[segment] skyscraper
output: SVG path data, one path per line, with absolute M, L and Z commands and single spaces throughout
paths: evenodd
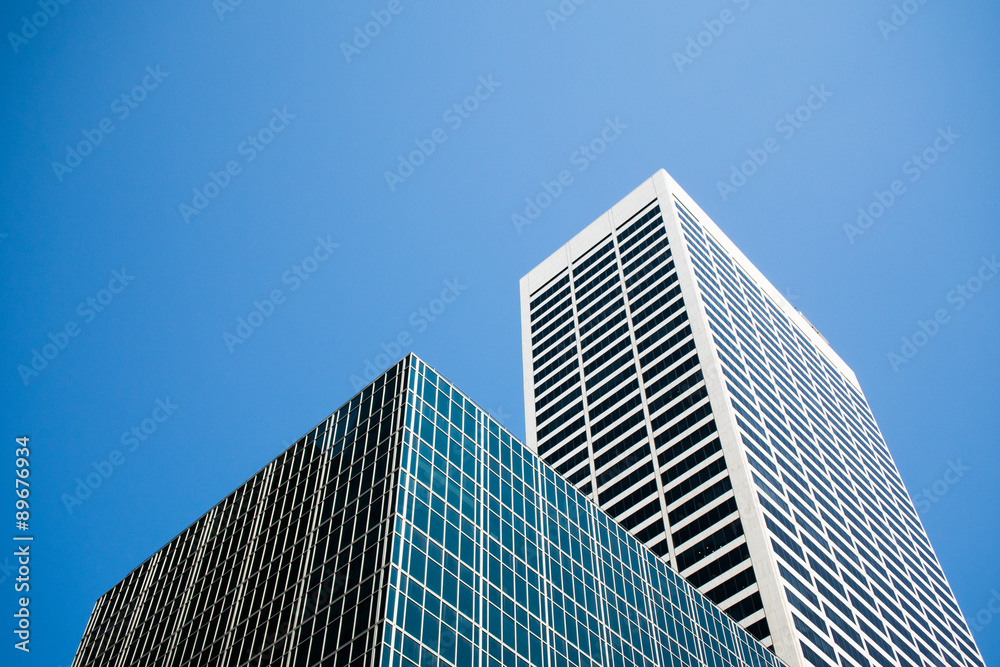
M 559 476 L 453 386 L 411 354 L 328 417 L 98 599 L 73 664 L 77 667 L 171 666 L 518 667 L 617 665 L 623 667 L 781 667 L 778 659 Z
M 984 666 L 981 657 L 855 377 L 812 325 L 773 287 L 667 173 L 661 170 L 522 278 L 520 285 L 527 445 L 791 666 L 936 666 Z

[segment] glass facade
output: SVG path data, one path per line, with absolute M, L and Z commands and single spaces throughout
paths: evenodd
M 72 666 L 179 666 L 377 665 L 380 654 L 395 504 L 401 425 L 405 402 L 405 376 L 402 363 L 388 371 L 149 558 L 97 601 Z
M 619 667 L 780 667 L 777 658 L 436 372 L 410 354 L 99 598 L 73 665 L 162 665 L 442 667 L 540 667 L 609 665 Z

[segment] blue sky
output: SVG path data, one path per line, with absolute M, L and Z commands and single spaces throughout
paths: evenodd
M 587 0 L 563 17 L 556 2 L 429 6 L 404 0 L 352 4 L 210 0 L 150 6 L 15 0 L 0 9 L 5 160 L 0 164 L 3 345 L 0 349 L 0 438 L 7 439 L 0 474 L 14 478 L 14 437 L 31 436 L 32 650 L 29 657 L 3 643 L 4 664 L 69 665 L 96 598 L 353 393 L 352 376 L 412 348 L 517 433 L 524 434 L 517 279 L 661 167 L 668 170 L 774 284 L 810 319 L 857 374 L 962 607 L 989 664 L 1000 664 L 1000 623 L 988 609 L 1000 587 L 998 344 L 1000 284 L 989 268 L 999 250 L 997 120 L 1000 10 L 995 3 L 904 2 L 894 17 L 894 2 L 766 3 L 755 0 L 627 4 Z M 574 180 L 527 226 L 511 222 L 564 169 Z M 618 134 L 599 156 L 580 153 L 610 122 Z M 12 578 L 0 568 L 0 611 L 14 613 Z M 84 499 L 77 482 L 100 470 L 111 473 Z M 743 181 L 731 173 L 755 154 L 762 163 Z M 3 500 L 13 536 L 14 495 Z M 442 310 L 434 303 L 444 291 L 453 300 Z

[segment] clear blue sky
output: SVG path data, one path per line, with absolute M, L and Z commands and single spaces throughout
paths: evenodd
M 998 90 L 1000 7 L 987 1 L 911 3 L 918 11 L 893 25 L 893 2 L 765 3 L 758 0 L 627 4 L 590 0 L 557 22 L 558 1 L 428 6 L 406 0 L 341 4 L 220 0 L 131 6 L 69 1 L 49 19 L 34 1 L 14 0 L 1 9 L 2 44 L 4 159 L 0 165 L 3 344 L 0 350 L 0 477 L 14 478 L 14 437 L 31 436 L 33 652 L 15 652 L 4 620 L 3 664 L 69 665 L 96 598 L 353 393 L 352 380 L 387 347 L 394 360 L 410 347 L 519 433 L 524 433 L 517 279 L 659 168 L 668 170 L 854 368 L 912 495 L 965 614 L 991 620 L 975 633 L 989 665 L 1000 664 L 1000 622 L 987 609 L 999 586 L 1000 278 L 976 283 L 976 274 L 1000 249 L 998 226 Z M 574 178 L 536 220 L 517 231 L 511 219 L 564 169 Z M 730 192 L 718 188 L 749 153 L 768 160 Z M 940 311 L 942 321 L 902 365 L 888 361 Z M 611 121 L 618 135 L 594 160 L 577 153 Z M 67 506 L 80 480 L 102 468 L 111 473 L 88 498 Z M 3 493 L 1 542 L 12 545 L 14 495 Z M 0 586 L 0 616 L 10 620 L 16 599 L 9 576 Z M 882 215 L 853 234 L 860 206 Z M 374 16 L 386 23 L 346 50 Z M 980 289 L 968 299 L 949 293 L 959 284 Z M 441 311 L 434 302 L 448 288 L 455 299 Z

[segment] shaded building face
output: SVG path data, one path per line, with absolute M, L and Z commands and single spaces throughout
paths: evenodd
M 386 598 L 406 385 L 402 364 L 391 369 L 293 445 L 118 583 L 97 601 L 73 666 L 134 665 L 378 665 Z
M 520 281 L 527 445 L 660 557 L 791 665 L 983 666 L 983 662 L 854 375 L 820 335 L 757 270 L 680 187 L 662 170 L 590 225 Z
M 99 599 L 73 665 L 278 665 L 397 666 L 692 665 L 779 667 L 779 660 L 733 621 L 427 365 L 411 354 L 293 445 Z

